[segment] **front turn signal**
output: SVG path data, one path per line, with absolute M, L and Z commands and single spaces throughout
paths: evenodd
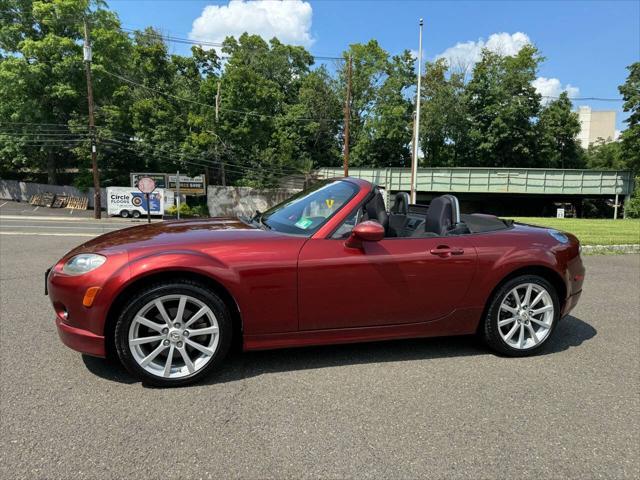
M 94 301 L 96 296 L 99 292 L 101 289 L 101 287 L 91 287 L 87 289 L 83 299 L 83 306 L 87 307 L 91 307 Z

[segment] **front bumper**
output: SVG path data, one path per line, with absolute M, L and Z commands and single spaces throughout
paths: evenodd
M 78 328 L 65 324 L 63 320 L 56 316 L 56 325 L 60 339 L 65 345 L 74 350 L 94 356 L 102 357 L 106 357 L 105 338 L 83 329 Z
M 128 282 L 129 276 L 126 252 L 108 254 L 108 261 L 102 266 L 83 275 L 73 276 L 63 273 L 62 267 L 67 257 L 63 257 L 46 275 L 46 290 L 55 312 L 55 321 L 59 337 L 64 344 L 74 350 L 90 355 L 102 357 L 106 357 L 105 323 L 112 300 L 116 297 L 120 287 Z M 100 287 L 101 289 L 90 305 L 85 305 L 83 300 L 89 288 Z

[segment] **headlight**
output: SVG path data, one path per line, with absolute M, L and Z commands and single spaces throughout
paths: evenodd
M 101 266 L 106 261 L 106 257 L 96 254 L 79 254 L 68 260 L 64 265 L 62 269 L 63 272 L 69 275 L 79 275 L 87 273 Z
M 555 239 L 561 243 L 565 244 L 569 242 L 569 238 L 563 233 L 555 230 L 548 230 L 548 233 Z

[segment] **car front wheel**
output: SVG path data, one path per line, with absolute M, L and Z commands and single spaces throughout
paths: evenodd
M 503 284 L 492 298 L 483 327 L 483 335 L 486 342 L 490 347 L 500 353 L 511 356 L 523 356 L 530 355 L 540 350 L 545 342 L 550 338 L 560 317 L 560 307 L 558 295 L 553 285 L 545 279 L 536 275 L 524 275 L 512 279 Z
M 196 382 L 207 375 L 220 364 L 228 352 L 231 341 L 231 319 L 225 303 L 216 295 L 202 285 L 188 280 L 178 280 L 174 282 L 153 285 L 137 294 L 127 303 L 118 319 L 115 330 L 115 342 L 118 356 L 128 371 L 145 383 L 158 386 L 177 386 Z

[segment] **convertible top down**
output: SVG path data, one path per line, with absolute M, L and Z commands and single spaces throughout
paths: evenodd
M 267 211 L 248 218 L 217 218 L 166 222 L 133 227 L 100 236 L 72 250 L 47 272 L 46 285 L 55 311 L 58 331 L 63 342 L 74 350 L 97 356 L 115 355 L 133 375 L 152 385 L 179 385 L 196 381 L 222 365 L 234 336 L 239 337 L 245 350 L 478 333 L 493 350 L 512 357 L 533 354 L 549 341 L 559 320 L 575 306 L 581 294 L 584 273 L 578 240 L 572 234 L 505 221 L 491 215 L 461 214 L 455 195 L 436 196 L 428 205 L 410 205 L 406 192 L 396 194 L 388 210 L 381 189 L 358 178 L 324 180 Z

